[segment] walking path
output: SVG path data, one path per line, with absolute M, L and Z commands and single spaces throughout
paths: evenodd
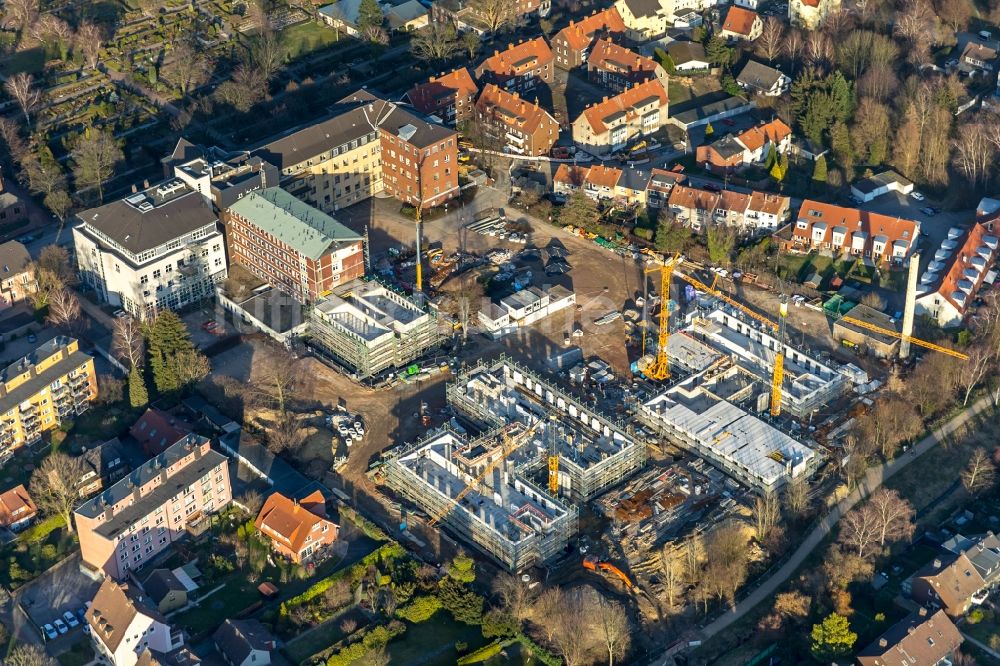
M 719 617 L 702 629 L 699 638 L 708 639 L 723 631 L 740 620 L 758 604 L 771 598 L 780 586 L 795 573 L 813 551 L 830 533 L 839 520 L 863 499 L 867 497 L 886 481 L 935 446 L 943 439 L 963 427 L 974 417 L 989 410 L 992 402 L 991 396 L 985 396 L 921 440 L 907 453 L 885 464 L 869 469 L 865 478 L 849 495 L 839 502 L 805 538 L 783 566 L 728 612 Z M 654 664 L 666 664 L 666 660 L 656 660 Z

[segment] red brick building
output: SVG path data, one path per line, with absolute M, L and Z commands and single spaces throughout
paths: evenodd
M 473 116 L 476 96 L 480 90 L 466 67 L 462 67 L 449 73 L 436 77 L 432 76 L 428 82 L 416 86 L 406 93 L 406 98 L 414 108 L 425 114 L 437 116 L 451 125 L 456 125 Z
M 509 45 L 505 51 L 496 51 L 479 65 L 476 70 L 476 75 L 482 85 L 493 83 L 509 92 L 517 92 L 526 96 L 541 82 L 551 84 L 554 79 L 554 56 L 550 47 L 542 36 L 532 40 Z
M 509 93 L 490 83 L 484 89 L 477 103 L 477 117 L 489 135 L 503 151 L 521 155 L 541 156 L 547 155 L 559 136 L 559 124 L 548 112 L 536 105 L 523 99 L 517 93 Z
M 610 8 L 593 14 L 577 22 L 571 20 L 570 24 L 558 33 L 552 41 L 552 47 L 555 54 L 556 66 L 567 70 L 582 66 L 587 61 L 587 51 L 597 38 L 604 36 L 619 39 L 626 33 L 626 27 L 619 12 L 614 6 Z
M 612 90 L 616 93 L 620 93 L 636 84 L 655 78 L 661 81 L 662 85 L 667 86 L 667 73 L 660 64 L 649 58 L 640 55 L 607 39 L 599 39 L 594 45 L 587 59 L 588 78 L 592 81 Z
M 365 270 L 362 238 L 327 214 L 307 204 L 277 186 L 249 193 L 221 214 L 225 224 L 227 248 L 230 261 L 242 265 L 256 275 L 288 293 L 301 302 L 308 303 L 342 283 L 362 276 Z

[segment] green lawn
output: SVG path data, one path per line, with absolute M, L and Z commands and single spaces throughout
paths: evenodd
M 294 60 L 311 52 L 325 48 L 339 41 L 337 37 L 337 31 L 324 25 L 310 21 L 286 28 L 280 32 L 285 56 L 289 60 Z
M 227 616 L 232 617 L 261 599 L 257 585 L 248 581 L 244 572 L 237 570 L 227 577 L 223 588 L 202 601 L 200 605 L 176 616 L 176 622 L 194 636 L 215 629 Z
M 299 664 L 307 660 L 311 657 L 329 648 L 342 639 L 344 635 L 340 628 L 341 623 L 346 619 L 350 618 L 356 621 L 359 629 L 369 623 L 366 616 L 355 607 L 347 610 L 324 623 L 317 626 L 297 636 L 286 643 L 283 649 L 286 655 L 293 664 Z
M 455 663 L 457 654 L 453 645 L 457 642 L 467 643 L 467 651 L 471 652 L 487 643 L 479 627 L 464 624 L 453 620 L 451 615 L 445 611 L 440 611 L 427 621 L 416 625 L 409 625 L 406 634 L 400 639 L 389 644 L 388 650 L 392 663 L 405 664 L 409 666 L 451 666 Z
M 29 49 L 15 52 L 0 59 L 0 75 L 9 76 L 23 72 L 34 74 L 40 73 L 44 69 L 45 61 L 45 54 L 44 49 L 38 48 Z
M 668 93 L 671 104 L 678 104 L 690 100 L 692 97 L 690 90 L 692 89 L 682 85 L 671 78 L 668 82 Z

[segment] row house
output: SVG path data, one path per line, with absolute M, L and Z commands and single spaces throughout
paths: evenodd
M 824 251 L 842 255 L 867 258 L 876 263 L 882 262 L 900 264 L 909 256 L 919 235 L 920 226 L 918 221 L 808 200 L 804 200 L 799 210 L 797 219 L 776 232 L 775 239 L 781 251 L 806 253 L 814 251 Z
M 976 606 L 983 604 L 1000 582 L 1000 540 L 991 531 L 980 536 L 968 538 L 958 534 L 942 544 L 942 552 L 913 575 L 909 582 L 910 597 L 917 603 L 930 608 L 939 609 L 952 618 L 960 619 Z
M 578 118 L 574 120 L 572 129 L 574 142 L 583 149 L 596 154 L 604 154 L 619 150 L 635 139 L 655 133 L 666 123 L 668 112 L 668 92 L 659 80 L 653 79 L 633 86 L 613 97 L 605 97 L 601 102 L 588 106 Z
M 790 198 L 757 191 L 745 193 L 728 190 L 714 192 L 678 185 L 672 188 L 668 201 L 668 207 L 677 220 L 696 231 L 701 231 L 708 224 L 726 225 L 744 232 L 758 232 L 762 230 L 774 230 L 787 219 L 790 208 Z
M 303 202 L 279 187 L 273 187 L 251 193 L 223 212 L 230 259 L 246 268 L 256 276 L 278 287 L 302 303 L 311 303 L 330 289 L 365 274 L 363 238 L 326 213 Z
M 554 80 L 554 55 L 543 36 L 534 39 L 509 45 L 505 51 L 495 51 L 493 55 L 486 58 L 475 70 L 476 77 L 482 85 L 494 84 L 508 92 L 516 92 L 523 95 L 532 92 L 539 83 L 552 84 Z
M 651 208 L 659 209 L 665 207 L 668 203 L 670 195 L 675 186 L 684 183 L 687 179 L 686 175 L 679 171 L 652 168 L 650 173 L 650 177 L 647 187 L 646 198 L 647 196 L 647 205 Z
M 540 156 L 547 155 L 559 137 L 559 126 L 557 121 L 546 111 L 536 104 L 524 100 L 516 93 L 509 93 L 492 84 L 488 84 L 484 89 L 476 105 L 477 118 L 493 141 L 502 146 L 505 152 L 528 156 Z
M 720 33 L 723 38 L 735 41 L 753 41 L 760 37 L 763 30 L 763 21 L 757 12 L 738 6 L 733 6 L 728 11 Z
M 994 220 L 985 220 L 977 223 L 967 230 L 959 227 L 951 228 L 922 275 L 917 290 L 916 313 L 929 315 L 942 327 L 957 326 L 961 324 L 984 284 L 987 275 L 997 260 L 998 234 L 993 231 Z
M 134 470 L 116 483 L 81 505 L 74 512 L 74 520 L 80 544 L 83 570 L 96 578 L 101 576 L 120 581 L 155 559 L 175 542 L 190 534 L 201 534 L 208 528 L 211 515 L 225 508 L 231 500 L 228 459 L 212 449 L 208 439 L 192 434 Z
M 647 170 L 631 168 L 621 169 L 599 165 L 591 166 L 580 166 L 561 164 L 553 177 L 553 189 L 557 194 L 568 195 L 581 189 L 590 197 L 600 201 L 611 201 L 623 205 L 646 205 L 657 208 L 663 207 L 675 185 L 686 180 L 686 176 L 682 173 L 660 169 Z
M 777 118 L 772 121 L 755 126 L 735 135 L 728 134 L 711 144 L 700 146 L 696 149 L 696 161 L 708 170 L 718 173 L 730 172 L 745 165 L 758 164 L 764 162 L 773 148 L 776 155 L 784 154 L 791 148 L 792 130 L 786 123 Z
M 667 87 L 667 74 L 663 67 L 654 60 L 640 55 L 607 39 L 599 39 L 595 44 L 587 60 L 588 79 L 619 94 L 634 85 L 654 78 Z
M 451 126 L 456 126 L 473 117 L 475 100 L 479 90 L 467 67 L 461 67 L 449 73 L 431 77 L 429 81 L 415 86 L 407 92 L 404 99 L 422 113 L 439 117 Z
M 964 638 L 953 622 L 941 611 L 933 613 L 922 607 L 891 627 L 872 643 L 858 652 L 857 661 L 860 666 L 884 666 L 897 664 L 937 666 L 951 666 L 956 652 L 963 642 Z
M 594 13 L 578 21 L 571 20 L 569 25 L 561 30 L 551 41 L 555 57 L 556 66 L 566 70 L 570 70 L 583 65 L 587 60 L 588 52 L 595 40 L 601 37 L 609 37 L 617 41 L 625 35 L 626 28 L 617 8 L 613 7 Z
M 453 23 L 458 31 L 473 31 L 481 36 L 495 31 L 489 16 L 485 13 L 479 3 L 468 2 L 464 0 L 435 0 L 431 6 L 431 22 L 440 24 Z M 512 0 L 503 7 L 508 11 L 510 16 L 518 21 L 526 20 L 533 16 L 546 17 L 551 13 L 551 0 Z

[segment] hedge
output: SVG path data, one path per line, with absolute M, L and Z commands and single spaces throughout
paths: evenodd
M 285 601 L 281 606 L 281 613 L 286 614 L 288 609 L 308 602 L 324 593 L 338 581 L 344 578 L 352 576 L 356 573 L 364 573 L 369 566 L 381 560 L 391 560 L 403 557 L 406 553 L 405 549 L 397 543 L 391 542 L 383 545 L 350 567 L 342 569 L 315 583 L 300 594 Z
M 483 662 L 499 654 L 506 646 L 515 641 L 497 641 L 482 647 L 469 654 L 459 658 L 457 662 L 458 666 L 463 666 Z
M 522 633 L 519 633 L 513 640 L 517 641 L 524 647 L 530 650 L 534 658 L 545 666 L 562 666 L 563 660 L 539 645 Z

